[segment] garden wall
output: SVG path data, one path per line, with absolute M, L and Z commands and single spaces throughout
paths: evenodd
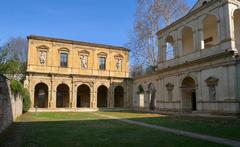
M 11 90 L 10 86 L 10 82 L 5 76 L 1 75 L 0 76 L 0 133 L 16 120 L 16 118 L 22 114 L 22 109 L 23 105 L 21 96 L 19 94 L 15 95 L 13 93 Z

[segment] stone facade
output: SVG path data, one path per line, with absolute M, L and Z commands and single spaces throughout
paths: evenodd
M 159 50 L 157 71 L 155 73 L 142 76 L 135 78 L 133 84 L 133 104 L 134 108 L 181 111 L 221 112 L 240 113 L 240 60 L 239 56 L 240 50 L 240 0 L 199 0 L 192 10 L 185 16 L 172 24 L 161 30 L 157 33 Z
M 20 95 L 14 95 L 11 90 L 10 86 L 10 82 L 5 76 L 1 75 L 0 76 L 0 133 L 16 120 L 16 118 L 22 114 L 22 110 L 23 106 L 22 99 Z
M 132 94 L 131 93 L 132 83 L 129 77 L 129 67 L 128 69 L 129 61 L 129 51 L 127 48 L 106 45 L 61 39 L 36 36 L 29 36 L 29 38 L 27 75 L 24 86 L 29 89 L 32 103 L 32 109 L 35 107 L 48 109 L 65 108 L 70 108 L 74 110 L 78 108 L 90 108 L 95 109 L 99 107 L 107 107 L 111 108 L 116 107 L 120 107 L 125 108 L 130 107 L 132 100 L 130 100 Z

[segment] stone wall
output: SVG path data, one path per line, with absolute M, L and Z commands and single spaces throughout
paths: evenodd
M 14 95 L 11 90 L 10 87 L 10 81 L 5 77 L 1 75 L 0 76 L 0 133 L 16 120 L 16 118 L 22 114 L 22 109 L 23 105 L 22 103 L 22 99 L 20 95 Z

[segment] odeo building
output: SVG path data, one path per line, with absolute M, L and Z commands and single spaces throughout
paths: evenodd
M 131 81 L 129 78 L 129 71 L 128 67 L 129 63 L 129 50 L 125 48 L 107 45 L 60 39 L 37 36 L 28 36 L 29 45 L 28 50 L 27 77 L 26 76 L 25 87 L 29 88 L 32 105 L 32 109 L 35 107 L 48 109 L 69 108 L 75 110 L 79 108 L 92 108 L 94 109 L 100 107 L 129 107 L 132 101 L 130 99 L 132 95 L 131 92 Z
M 158 61 L 158 66 L 155 73 L 135 78 L 133 85 L 133 104 L 135 108 L 180 111 L 184 110 L 188 111 L 225 112 L 231 112 L 233 113 L 240 112 L 240 60 L 239 56 L 240 50 L 240 0 L 199 0 L 190 12 L 185 16 L 163 29 L 157 33 L 159 50 Z

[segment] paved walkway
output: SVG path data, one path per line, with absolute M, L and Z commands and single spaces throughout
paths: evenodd
M 217 143 L 228 145 L 235 147 L 240 147 L 240 141 L 237 141 L 224 138 L 211 136 L 207 135 L 200 134 L 186 131 L 179 130 L 165 127 L 154 125 L 149 124 L 141 122 L 125 119 L 102 114 L 94 113 L 95 114 L 103 117 L 120 121 L 125 122 L 131 124 L 137 125 L 149 128 L 151 128 L 167 132 L 173 133 L 177 135 L 180 135 L 192 138 L 204 140 Z

